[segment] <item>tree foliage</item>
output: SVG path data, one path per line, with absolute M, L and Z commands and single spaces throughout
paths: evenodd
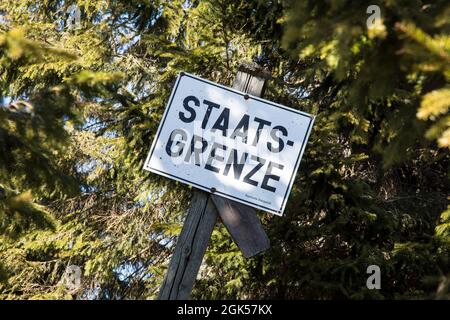
M 255 62 L 271 72 L 265 98 L 311 113 L 317 118 L 283 218 L 259 213 L 273 245 L 267 253 L 245 260 L 222 224 L 216 226 L 192 297 L 197 298 L 309 298 L 315 299 L 447 298 L 450 272 L 450 210 L 448 206 L 449 186 L 450 108 L 450 4 L 446 1 L 375 0 L 381 11 L 380 19 L 368 25 L 367 5 L 362 2 L 326 0 L 315 1 L 171 0 L 72 0 L 2 0 L 0 10 L 0 299 L 143 299 L 156 297 L 189 202 L 192 188 L 141 170 L 178 72 L 186 71 L 229 86 L 240 62 Z M 82 271 L 82 286 L 71 290 L 63 282 L 68 265 L 78 265 Z M 366 267 L 376 264 L 382 269 L 382 290 L 368 290 Z

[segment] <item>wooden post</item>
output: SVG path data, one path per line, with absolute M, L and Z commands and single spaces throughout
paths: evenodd
M 208 193 L 200 190 L 195 190 L 190 207 L 175 249 L 170 262 L 169 267 L 159 293 L 158 299 L 163 300 L 185 300 L 189 298 L 192 289 L 215 224 L 217 219 L 217 211 Z
M 254 208 L 216 195 L 212 195 L 213 201 L 224 224 L 235 242 L 246 258 L 254 256 L 266 250 L 270 247 L 270 242 L 262 226 Z M 254 96 L 262 97 L 264 93 L 266 81 L 270 78 L 270 74 L 255 64 L 242 64 L 239 68 L 233 84 L 233 88 L 243 92 L 248 93 Z
M 179 237 L 164 280 L 159 293 L 158 300 L 185 300 L 189 298 L 192 289 L 216 221 L 219 215 L 233 239 L 246 257 L 250 257 L 270 248 L 270 242 L 256 214 L 255 209 L 237 202 L 199 190 L 195 190 L 182 231 Z M 255 65 L 241 65 L 234 81 L 233 88 L 257 96 L 262 96 L 266 81 L 270 76 Z

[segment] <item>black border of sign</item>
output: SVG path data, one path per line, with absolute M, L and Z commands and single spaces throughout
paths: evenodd
M 173 178 L 184 183 L 195 186 L 205 191 L 210 192 L 210 189 L 198 184 L 148 166 L 149 163 L 152 156 L 167 116 L 182 77 L 186 76 L 201 82 L 209 84 L 242 96 L 247 96 L 251 99 L 301 115 L 310 119 L 306 133 L 293 171 L 280 208 L 278 211 L 275 210 L 250 201 L 227 194 L 218 190 L 213 193 L 219 194 L 225 197 L 234 199 L 239 202 L 259 208 L 281 216 L 283 212 L 289 195 L 293 185 L 293 180 L 297 173 L 300 162 L 306 147 L 306 143 L 309 137 L 315 118 L 313 115 L 265 100 L 219 84 L 198 77 L 182 71 L 177 78 L 175 87 L 172 91 L 171 95 L 155 137 L 152 144 L 148 155 L 144 164 L 144 169 L 164 176 Z

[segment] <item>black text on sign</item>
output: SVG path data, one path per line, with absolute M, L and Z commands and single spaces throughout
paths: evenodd
M 278 215 L 282 214 L 314 120 L 313 116 L 290 108 L 257 98 L 188 74 L 182 74 L 178 78 L 145 165 L 145 169 L 208 191 L 213 190 L 217 194 Z

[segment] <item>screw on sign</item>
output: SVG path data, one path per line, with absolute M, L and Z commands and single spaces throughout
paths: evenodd
M 268 74 L 255 66 L 241 65 L 232 89 L 186 73 L 179 75 L 144 166 L 145 169 L 164 176 L 196 187 L 192 202 L 159 295 L 159 299 L 188 299 L 218 215 L 245 257 L 250 257 L 270 248 L 269 240 L 254 210 L 259 209 L 278 215 L 282 215 L 314 121 L 312 115 L 259 98 L 263 93 Z

